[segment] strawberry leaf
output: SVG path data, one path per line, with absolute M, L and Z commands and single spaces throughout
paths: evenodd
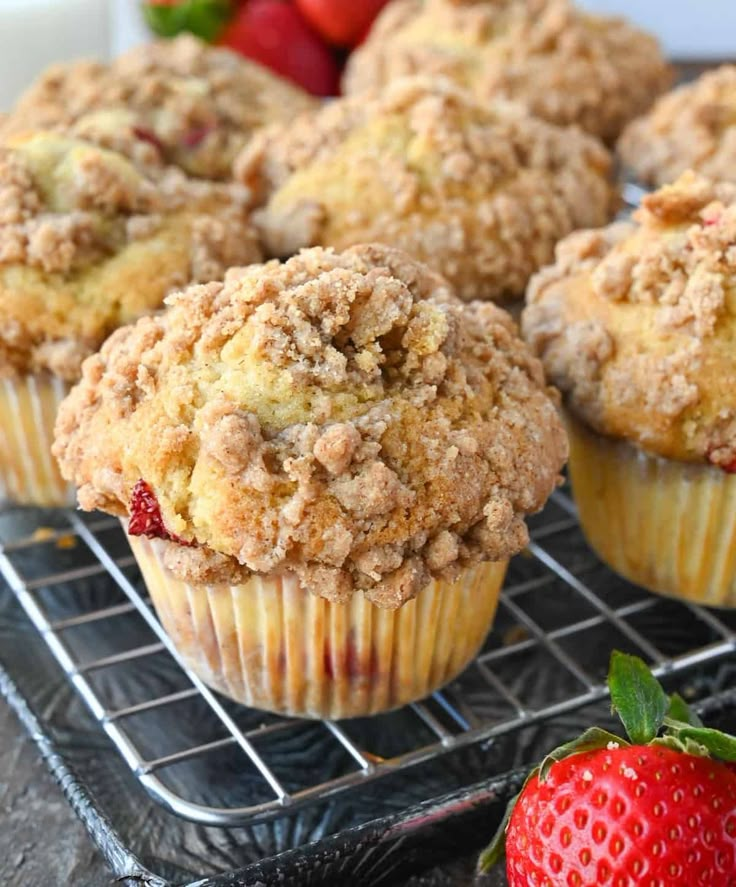
M 703 727 L 703 723 L 697 715 L 679 694 L 675 693 L 670 696 L 669 703 L 668 718 L 696 727 Z
M 683 754 L 693 754 L 696 756 L 702 756 L 696 747 L 692 744 L 679 739 L 674 735 L 666 732 L 665 734 L 653 740 L 651 745 L 656 746 L 665 747 Z
M 487 872 L 501 860 L 505 854 L 506 834 L 511 817 L 518 801 L 529 783 L 539 772 L 539 767 L 534 767 L 527 775 L 519 793 L 509 801 L 503 818 L 492 840 L 480 855 L 477 865 L 477 871 L 481 874 Z
M 143 14 L 147 24 L 158 36 L 171 37 L 186 31 L 190 32 L 211 43 L 217 38 L 232 15 L 232 7 L 231 0 L 175 0 L 177 1 L 165 4 L 150 2 L 143 3 Z
M 643 660 L 637 657 L 625 654 L 619 651 L 612 652 L 608 681 L 612 704 L 612 710 L 618 714 L 633 744 L 647 744 L 655 738 L 665 719 L 670 703 L 663 689 Z
M 519 793 L 509 801 L 503 818 L 493 838 L 486 848 L 481 852 L 477 864 L 477 872 L 480 874 L 487 873 L 502 859 L 505 854 L 506 833 L 511 816 L 521 793 Z M 524 783 L 528 782 L 531 774 Z
M 602 749 L 613 743 L 620 747 L 630 745 L 625 740 L 601 728 L 593 727 L 588 729 L 578 737 L 547 754 L 540 767 L 539 776 L 540 783 L 545 781 L 553 764 L 566 758 L 582 752 Z
M 694 742 L 715 757 L 723 761 L 732 762 L 736 761 L 736 737 L 711 728 L 691 726 L 666 717 L 665 724 L 679 742 Z

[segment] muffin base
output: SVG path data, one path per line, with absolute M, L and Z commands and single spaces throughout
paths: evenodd
M 0 500 L 18 504 L 48 507 L 71 506 L 75 501 L 74 488 L 63 480 L 51 452 L 55 419 L 60 404 L 69 391 L 69 386 L 58 378 L 46 375 L 10 376 L 0 380 Z
M 627 442 L 610 440 L 590 431 L 573 419 L 569 419 L 570 455 L 569 468 L 582 528 L 591 546 L 610 567 L 627 579 L 652 591 L 709 606 L 736 607 L 736 478 L 713 466 L 683 463 L 645 453 Z
M 508 563 L 484 563 L 465 570 L 455 582 L 435 580 L 399 610 L 381 610 L 358 593 L 346 604 L 337 604 L 304 591 L 293 574 L 270 577 L 255 577 L 238 586 L 193 586 L 176 578 L 164 567 L 162 543 L 141 537 L 128 537 L 162 624 L 189 668 L 209 686 L 248 706 L 299 717 L 326 718 L 356 717 L 393 709 L 429 694 L 459 674 L 476 655 L 492 623 Z

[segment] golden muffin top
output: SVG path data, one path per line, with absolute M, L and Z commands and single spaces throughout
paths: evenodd
M 521 296 L 531 273 L 552 259 L 555 242 L 575 228 L 604 224 L 611 217 L 610 157 L 598 141 L 572 128 L 566 130 L 529 116 L 521 107 L 500 101 L 481 103 L 448 79 L 416 77 L 398 81 L 377 97 L 356 96 L 334 101 L 287 124 L 275 125 L 257 134 L 235 163 L 235 176 L 252 189 L 264 207 L 254 215 L 268 252 L 282 258 L 305 246 L 320 245 L 341 249 L 357 243 L 379 241 L 403 249 L 444 275 L 463 299 Z
M 295 572 L 309 591 L 340 602 L 359 589 L 378 606 L 394 608 L 411 598 L 435 575 L 447 575 L 468 562 L 505 559 L 527 544 L 524 515 L 539 509 L 555 485 L 566 456 L 566 439 L 538 364 L 521 341 L 509 316 L 491 304 L 461 304 L 444 280 L 403 253 L 376 244 L 336 252 L 315 247 L 288 260 L 229 271 L 223 282 L 190 288 L 168 299 L 168 311 L 117 331 L 84 365 L 83 378 L 59 410 L 54 451 L 65 476 L 77 483 L 80 506 L 140 518 L 141 501 L 147 509 L 144 533 L 167 538 L 167 566 L 189 582 L 240 582 L 251 573 Z
M 559 124 L 575 124 L 607 141 L 613 141 L 629 120 L 646 110 L 672 79 L 655 39 L 620 19 L 594 16 L 577 9 L 569 0 L 394 0 L 383 10 L 365 43 L 350 56 L 344 80 L 345 92 L 354 93 L 380 88 L 399 76 L 418 72 L 448 75 L 483 98 L 502 97 L 523 102 L 535 115 Z
M 246 210 L 249 194 L 242 186 L 187 179 L 179 169 L 160 167 L 152 179 L 123 156 L 84 141 L 49 132 L 13 138 L 0 145 L 0 373 L 49 371 L 69 381 L 77 380 L 83 358 L 95 350 L 112 329 L 160 306 L 167 292 L 191 281 L 206 281 L 222 276 L 227 266 L 260 260 L 260 250 Z
M 572 411 L 599 433 L 627 440 L 653 453 L 681 461 L 707 461 L 725 468 L 736 467 L 736 197 L 736 184 L 719 184 L 688 172 L 673 184 L 647 196 L 632 223 L 619 223 L 597 231 L 581 231 L 559 244 L 556 263 L 533 278 L 522 323 L 524 336 L 544 363 L 549 378 L 562 390 Z
M 648 114 L 632 122 L 623 133 L 618 148 L 622 160 L 643 181 L 649 184 L 662 185 L 671 182 L 688 168 L 719 181 L 736 181 L 736 66 L 728 65 L 709 72 L 661 97 Z
M 80 61 L 52 66 L 22 95 L 12 113 L 0 125 L 0 133 L 7 135 L 33 129 L 70 126 L 92 112 L 116 110 L 124 112 L 121 123 L 134 131 L 139 140 L 155 147 L 166 162 L 176 164 L 192 175 L 217 179 L 229 179 L 232 160 L 258 127 L 279 119 L 286 119 L 316 104 L 314 99 L 261 66 L 229 50 L 211 47 L 188 34 L 172 39 L 139 46 L 106 65 L 92 61 Z

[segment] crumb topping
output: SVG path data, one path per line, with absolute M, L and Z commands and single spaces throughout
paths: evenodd
M 208 280 L 222 275 L 228 266 L 261 258 L 247 214 L 248 192 L 240 186 L 190 180 L 175 168 L 161 167 L 152 179 L 123 156 L 84 141 L 46 132 L 8 140 L 0 149 L 0 372 L 33 372 L 46 369 L 72 382 L 78 377 L 82 359 L 94 350 L 112 328 L 160 305 L 167 291 L 192 280 Z
M 168 299 L 168 311 L 117 331 L 84 366 L 83 379 L 61 407 L 54 450 L 65 476 L 78 484 L 80 506 L 125 515 L 141 479 L 155 496 L 166 536 L 190 543 L 190 548 L 167 542 L 167 567 L 188 581 L 234 583 L 253 573 L 295 572 L 309 591 L 339 601 L 359 591 L 378 606 L 393 608 L 412 598 L 431 576 L 453 576 L 460 566 L 482 560 L 502 560 L 519 551 L 528 541 L 523 516 L 540 508 L 553 488 L 566 455 L 566 440 L 538 363 L 522 343 L 509 316 L 491 304 L 463 305 L 443 279 L 399 251 L 373 244 L 339 253 L 314 247 L 285 262 L 231 270 L 223 282 L 192 287 Z
M 562 125 L 575 124 L 611 143 L 627 122 L 643 112 L 672 81 L 671 70 L 665 62 L 655 39 L 618 18 L 595 17 L 576 8 L 569 0 L 465 0 L 394 0 L 380 15 L 367 40 L 350 55 L 343 84 L 347 95 L 380 89 L 400 76 L 417 73 L 442 74 L 473 90 L 480 99 L 503 97 L 524 103 L 535 115 Z
M 623 161 L 644 183 L 662 185 L 672 181 L 685 171 L 692 169 L 715 180 L 736 181 L 736 66 L 727 65 L 706 73 L 691 83 L 683 85 L 660 98 L 649 113 L 628 125 L 619 142 L 618 149 Z
M 552 259 L 555 242 L 577 227 L 603 224 L 609 219 L 613 200 L 609 179 L 611 158 L 597 141 L 575 130 L 555 127 L 527 115 L 520 107 L 502 102 L 479 104 L 471 95 L 444 78 L 419 78 L 398 81 L 377 98 L 353 97 L 332 102 L 316 112 L 260 132 L 235 162 L 235 176 L 253 190 L 263 207 L 254 217 L 270 253 L 284 258 L 304 246 L 321 245 L 341 249 L 357 243 L 379 241 L 404 249 L 444 275 L 463 299 L 521 296 L 531 273 Z
M 87 60 L 52 66 L 23 94 L 12 113 L 0 125 L 0 135 L 75 125 L 92 113 L 115 112 L 117 126 L 125 132 L 123 145 L 111 146 L 128 154 L 157 152 L 167 163 L 179 165 L 191 175 L 214 179 L 229 179 L 232 160 L 256 128 L 279 119 L 287 119 L 315 104 L 313 98 L 259 65 L 227 49 L 211 47 L 190 35 L 140 45 L 107 65 Z M 79 133 L 89 139 L 100 129 L 94 124 L 92 129 Z M 105 126 L 107 138 L 114 129 Z
M 570 408 L 598 432 L 627 439 L 659 455 L 686 461 L 707 461 L 726 467 L 736 458 L 736 410 L 733 399 L 736 371 L 732 345 L 736 321 L 736 185 L 712 182 L 689 172 L 673 184 L 647 196 L 632 223 L 619 223 L 601 230 L 576 232 L 558 246 L 556 264 L 540 272 L 532 281 L 522 322 L 525 336 L 544 363 L 549 377 L 566 394 Z

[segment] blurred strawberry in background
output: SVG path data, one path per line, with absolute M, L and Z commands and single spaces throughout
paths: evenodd
M 339 88 L 340 68 L 331 51 L 304 19 L 296 6 L 286 0 L 250 0 L 239 8 L 218 41 L 271 69 L 275 72 L 295 82 L 314 95 L 323 96 L 335 95 Z
M 359 44 L 366 36 L 376 16 L 389 0 L 146 0 L 143 4 L 144 17 L 152 31 L 161 37 L 171 37 L 186 30 L 205 40 L 227 46 L 301 86 L 312 94 L 320 96 L 336 95 L 339 90 L 340 73 L 348 50 Z
M 352 48 L 362 42 L 379 12 L 389 0 L 315 0 L 294 0 L 303 15 L 322 36 L 335 45 Z

